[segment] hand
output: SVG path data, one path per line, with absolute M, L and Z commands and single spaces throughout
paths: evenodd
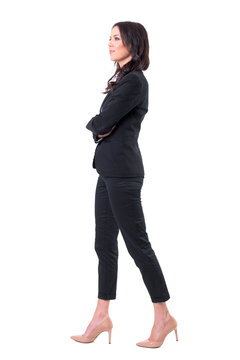
M 102 138 L 108 136 L 113 130 L 116 126 L 117 125 L 114 125 L 111 130 L 107 133 L 100 135 L 96 135 L 100 138 Z

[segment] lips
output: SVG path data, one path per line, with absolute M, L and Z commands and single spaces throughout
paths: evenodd
M 110 50 L 108 51 L 111 53 L 112 53 L 116 51 Z

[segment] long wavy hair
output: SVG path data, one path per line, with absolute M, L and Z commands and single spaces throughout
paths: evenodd
M 114 86 L 119 82 L 121 78 L 131 71 L 136 70 L 146 70 L 149 66 L 150 62 L 149 57 L 149 46 L 148 35 L 146 30 L 143 25 L 137 22 L 126 21 L 124 22 L 118 22 L 113 25 L 112 29 L 116 26 L 118 26 L 122 40 L 124 46 L 128 49 L 132 59 L 121 67 L 116 60 L 113 65 L 117 65 L 115 72 L 108 81 L 104 92 L 101 93 L 105 94 L 113 90 Z M 116 81 L 112 81 L 113 77 L 116 77 Z

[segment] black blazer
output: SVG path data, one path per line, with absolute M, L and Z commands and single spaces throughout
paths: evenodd
M 141 153 L 138 144 L 138 138 L 141 127 L 141 123 L 148 110 L 148 82 L 141 70 L 135 70 L 126 74 L 114 87 L 112 92 L 107 93 L 100 108 L 100 113 L 92 118 L 85 127 L 92 132 L 94 141 L 98 144 L 95 150 L 92 166 L 101 175 L 108 177 L 127 177 L 140 176 L 144 177 L 144 168 Z M 115 124 L 116 126 L 108 136 L 98 139 L 97 134 L 101 135 L 110 131 Z

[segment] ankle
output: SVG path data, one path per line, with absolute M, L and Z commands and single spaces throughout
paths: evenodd
M 154 324 L 156 323 L 157 325 L 160 321 L 161 323 L 163 322 L 167 322 L 170 318 L 171 316 L 168 310 L 169 309 L 165 309 L 162 311 L 155 311 L 154 318 Z
M 98 300 L 96 308 L 96 313 L 100 313 L 107 314 L 108 312 L 109 307 L 110 303 L 110 300 L 108 300 L 98 299 Z
M 94 315 L 98 317 L 105 317 L 109 315 L 108 312 L 109 311 L 97 310 Z
M 97 308 L 95 311 L 94 316 L 95 317 L 93 318 L 102 319 L 109 316 L 108 309 Z

